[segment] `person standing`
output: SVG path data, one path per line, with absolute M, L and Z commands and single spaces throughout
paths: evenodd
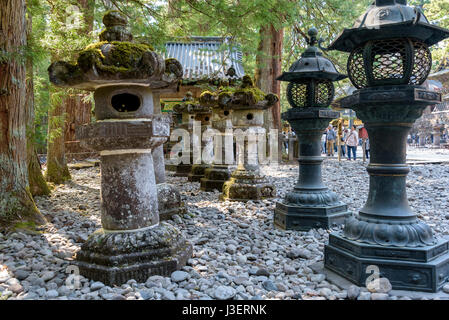
M 344 129 L 341 139 L 341 142 L 342 156 L 345 157 L 347 152 L 346 141 L 346 139 L 349 133 L 349 131 L 346 127 L 346 129 Z
M 336 134 L 334 130 L 332 125 L 329 125 L 327 132 L 326 140 L 327 148 L 327 156 L 334 156 L 334 143 L 336 138 Z
M 370 147 L 369 138 L 368 138 L 365 143 L 365 151 L 366 159 L 369 159 L 370 151 Z
M 354 160 L 356 160 L 356 152 L 359 140 L 355 125 L 354 124 L 351 128 L 351 130 L 348 135 L 345 142 L 347 146 L 348 150 L 348 160 L 351 160 L 351 152 L 353 155 Z
M 288 154 L 288 134 L 284 131 L 282 132 L 283 144 L 285 152 L 286 153 Z
M 327 131 L 327 127 L 326 129 L 323 133 L 321 139 L 321 152 L 322 154 L 326 154 L 326 143 Z

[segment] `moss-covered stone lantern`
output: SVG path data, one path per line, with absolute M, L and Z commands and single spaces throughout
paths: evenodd
M 200 99 L 201 105 L 208 106 L 212 108 L 212 129 L 216 131 L 216 135 L 214 138 L 214 145 L 212 166 L 205 169 L 204 177 L 200 179 L 200 189 L 204 191 L 212 191 L 217 190 L 221 191 L 225 182 L 229 179 L 232 171 L 235 167 L 234 150 L 233 146 L 232 115 L 233 110 L 225 103 L 229 93 L 230 88 L 222 88 L 215 92 L 206 91 L 201 94 Z
M 376 266 L 380 278 L 388 279 L 394 289 L 414 290 L 435 292 L 440 289 L 449 278 L 449 241 L 435 237 L 430 226 L 419 220 L 408 204 L 406 189 L 406 177 L 410 169 L 406 163 L 406 140 L 413 123 L 420 117 L 427 106 L 441 103 L 441 94 L 427 89 L 424 84 L 431 67 L 431 54 L 428 47 L 449 36 L 449 30 L 430 24 L 424 15 L 419 9 L 408 6 L 406 0 L 376 0 L 350 29 L 345 29 L 329 48 L 349 52 L 348 73 L 353 84 L 358 88 L 353 94 L 342 99 L 341 106 L 355 110 L 358 118 L 362 120 L 370 136 L 371 158 L 367 170 L 370 177 L 368 197 L 364 207 L 345 222 L 344 230 L 330 234 L 329 244 L 325 246 L 325 266 L 359 285 L 365 285 L 370 273 L 368 267 Z
M 155 105 L 153 92 L 176 84 L 182 78 L 182 68 L 177 60 L 165 60 L 148 45 L 131 42 L 132 37 L 126 27 L 126 20 L 118 11 L 110 11 L 102 18 L 107 29 L 100 34 L 101 42 L 90 45 L 80 53 L 75 64 L 62 61 L 54 62 L 49 68 L 50 81 L 58 86 L 94 91 L 96 123 L 85 125 L 77 129 L 77 138 L 81 141 L 83 146 L 99 152 L 101 159 L 101 216 L 102 228 L 91 235 L 77 254 L 76 261 L 82 275 L 109 285 L 119 285 L 133 279 L 143 283 L 151 274 L 167 275 L 183 266 L 192 253 L 192 245 L 186 241 L 178 230 L 169 224 L 159 222 L 158 201 L 152 151 L 166 141 L 169 134 L 169 119 L 160 114 L 155 115 Z
M 185 213 L 186 209 L 179 190 L 173 184 L 168 184 L 166 180 L 165 161 L 163 145 L 159 145 L 152 150 L 153 157 L 155 180 L 157 185 L 158 205 L 160 220 L 167 220 L 176 214 L 180 215 Z M 157 90 L 153 92 L 154 104 L 154 115 L 162 114 L 160 99 L 160 94 Z
M 211 114 L 210 107 L 201 105 L 199 102 L 194 100 L 192 92 L 187 92 L 183 102 L 174 106 L 173 111 L 181 115 L 182 120 L 178 128 L 187 130 L 189 134 L 189 141 L 180 140 L 183 146 L 182 152 L 180 151 L 178 155 L 180 162 L 175 166 L 175 170 L 174 176 L 184 177 L 188 177 L 191 173 L 194 161 L 194 154 L 193 150 L 194 144 L 194 140 L 200 137 L 200 132 L 196 132 L 194 127 L 195 121 L 201 121 L 205 126 L 210 125 L 210 121 Z M 182 153 L 187 152 L 187 157 Z M 186 137 L 182 137 L 183 140 Z M 196 146 L 197 141 L 195 141 Z
M 339 117 L 339 112 L 328 109 L 334 97 L 334 87 L 333 82 L 347 78 L 342 74 L 338 73 L 332 62 L 325 58 L 316 46 L 317 29 L 313 28 L 308 31 L 309 39 L 309 46 L 302 55 L 302 57 L 291 66 L 289 71 L 282 74 L 277 80 L 289 82 L 287 89 L 287 97 L 292 108 L 282 114 L 282 118 L 289 122 L 299 141 L 299 177 L 296 186 L 285 197 L 282 202 L 277 202 L 274 217 L 274 224 L 280 228 L 306 231 L 312 228 L 329 228 L 342 224 L 349 213 L 346 205 L 339 200 L 337 194 L 329 190 L 323 183 L 322 179 L 321 166 L 324 159 L 321 155 L 321 136 L 331 120 Z
M 175 141 L 172 141 L 170 138 L 165 144 L 164 142 L 165 163 L 165 167 L 166 171 L 170 171 L 171 172 L 176 171 L 177 164 L 172 163 L 173 156 L 172 151 L 174 146 L 179 142 Z M 182 126 L 182 114 L 177 112 L 175 109 L 172 109 L 170 113 L 171 117 L 170 133 L 177 129 L 181 124 Z
M 203 155 L 209 154 L 209 157 L 212 158 L 212 149 L 213 145 L 211 137 L 205 137 L 204 134 L 210 127 L 211 129 L 212 110 L 210 106 L 205 106 L 198 103 L 193 105 L 194 106 L 190 108 L 189 113 L 192 120 L 195 121 L 192 133 L 192 159 L 193 159 L 191 171 L 188 175 L 188 181 L 195 182 L 200 182 L 200 179 L 204 177 L 206 168 L 210 168 L 209 159 L 203 159 Z
M 270 108 L 278 101 L 278 97 L 272 93 L 266 94 L 253 85 L 252 79 L 248 76 L 245 76 L 241 87 L 234 92 L 227 95 L 222 92 L 220 100 L 232 109 L 231 120 L 234 132 L 236 147 L 237 168 L 232 172 L 230 177 L 223 185 L 221 200 L 243 201 L 254 200 L 261 200 L 276 197 L 276 191 L 274 185 L 268 183 L 260 171 L 259 162 L 259 140 L 266 141 L 264 123 L 264 111 Z

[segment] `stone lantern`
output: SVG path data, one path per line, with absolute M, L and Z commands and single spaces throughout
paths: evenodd
M 308 31 L 309 39 L 309 46 L 300 59 L 293 64 L 288 72 L 284 72 L 277 80 L 289 82 L 287 89 L 287 98 L 292 108 L 282 114 L 282 118 L 289 122 L 299 141 L 299 176 L 297 184 L 286 196 L 282 202 L 277 202 L 274 217 L 274 224 L 283 229 L 288 229 L 306 231 L 312 228 L 330 228 L 342 224 L 349 213 L 346 205 L 339 200 L 337 194 L 329 190 L 323 183 L 322 179 L 321 166 L 324 159 L 321 155 L 321 138 L 323 133 L 330 121 L 339 117 L 339 112 L 328 109 L 334 97 L 334 87 L 333 82 L 346 78 L 343 74 L 338 73 L 332 62 L 325 58 L 316 46 L 317 29 L 313 28 Z
M 433 137 L 433 144 L 435 147 L 439 147 L 441 144 L 441 135 L 443 134 L 444 128 L 444 124 L 439 124 L 438 119 L 433 127 L 433 133 L 432 131 Z
M 235 167 L 234 162 L 233 137 L 232 126 L 232 114 L 233 110 L 227 105 L 225 100 L 220 100 L 220 95 L 225 98 L 229 97 L 226 91 L 219 90 L 215 94 L 208 91 L 203 92 L 200 97 L 200 103 L 206 106 L 210 106 L 212 110 L 212 129 L 216 131 L 216 135 L 214 138 L 214 148 L 213 152 L 214 156 L 212 166 L 209 168 L 205 169 L 204 177 L 200 179 L 200 189 L 204 191 L 212 191 L 217 190 L 221 191 L 225 182 L 229 179 L 232 171 Z
M 165 169 L 168 171 L 176 171 L 176 169 L 177 165 L 171 163 L 172 156 L 171 151 L 174 145 L 175 145 L 179 142 L 173 141 L 170 140 L 172 139 L 168 139 L 168 140 L 165 144 L 164 142 L 165 164 Z M 177 110 L 172 110 L 172 112 L 170 112 L 171 118 L 170 132 L 172 132 L 180 126 L 182 122 L 182 114 L 181 114 L 175 111 Z
M 204 177 L 206 168 L 210 168 L 210 164 L 207 163 L 207 159 L 201 159 L 202 155 L 208 153 L 212 159 L 212 152 L 211 148 L 213 148 L 212 139 L 208 138 L 204 139 L 203 134 L 210 128 L 211 128 L 212 110 L 210 106 L 206 106 L 199 104 L 194 104 L 189 111 L 190 114 L 193 115 L 193 120 L 197 122 L 194 124 L 192 139 L 192 148 L 201 147 L 198 151 L 202 151 L 197 155 L 192 149 L 192 157 L 193 159 L 191 171 L 188 175 L 188 181 L 195 182 L 200 182 L 200 179 Z M 195 159 L 195 155 L 200 157 L 199 159 Z M 195 128 L 196 123 L 198 123 L 198 128 Z
M 268 199 L 276 196 L 276 191 L 274 186 L 268 183 L 260 171 L 259 164 L 259 147 L 258 140 L 266 141 L 265 137 L 264 118 L 264 111 L 270 108 L 278 101 L 278 97 L 273 94 L 265 94 L 259 89 L 254 86 L 252 80 L 249 76 L 245 76 L 241 87 L 232 93 L 226 94 L 222 94 L 221 99 L 223 103 L 230 107 L 233 111 L 231 115 L 231 121 L 235 136 L 237 157 L 237 168 L 232 172 L 230 177 L 223 185 L 221 200 L 243 201 Z
M 182 104 L 178 104 L 173 107 L 173 110 L 176 114 L 181 115 L 181 124 L 177 128 L 183 129 L 189 131 L 189 141 L 181 140 L 184 146 L 183 150 L 188 146 L 187 152 L 188 154 L 187 159 L 183 155 L 181 158 L 182 152 L 179 152 L 180 163 L 175 166 L 175 170 L 174 176 L 181 177 L 187 177 L 190 172 L 191 172 L 193 160 L 192 138 L 193 132 L 193 123 L 195 116 L 190 111 L 195 107 L 195 102 L 193 96 L 191 92 L 187 92 L 186 96 Z
M 441 95 L 422 86 L 431 68 L 431 55 L 429 47 L 449 36 L 448 30 L 430 24 L 422 12 L 407 5 L 406 0 L 377 0 L 355 24 L 352 29 L 345 29 L 329 48 L 349 52 L 348 73 L 352 83 L 358 88 L 353 94 L 341 100 L 341 105 L 356 111 L 358 118 L 362 120 L 369 134 L 371 149 L 371 161 L 367 168 L 370 177 L 368 198 L 364 207 L 345 222 L 344 230 L 330 234 L 329 242 L 325 247 L 325 266 L 361 286 L 365 286 L 374 266 L 379 277 L 388 279 L 394 289 L 436 292 L 449 279 L 449 242 L 434 236 L 431 227 L 419 220 L 408 204 L 406 192 L 406 177 L 410 169 L 406 164 L 406 138 L 414 122 L 420 117 L 427 106 L 441 102 Z
M 160 220 L 165 220 L 169 219 L 176 214 L 180 215 L 185 213 L 186 209 L 179 190 L 173 185 L 167 183 L 166 179 L 164 151 L 162 144 L 153 149 L 152 153 L 154 166 L 155 180 L 157 185 L 158 203 L 158 208 Z M 159 92 L 155 91 L 153 92 L 154 104 L 154 115 L 162 114 Z
M 169 118 L 160 114 L 155 114 L 155 91 L 175 85 L 182 76 L 182 68 L 178 61 L 171 59 L 165 60 L 148 45 L 133 43 L 132 38 L 126 27 L 127 20 L 118 11 L 108 11 L 102 20 L 107 29 L 100 34 L 101 42 L 92 44 L 80 52 L 76 64 L 59 61 L 52 64 L 49 68 L 50 81 L 57 86 L 74 88 L 94 91 L 96 123 L 85 125 L 77 129 L 77 138 L 81 141 L 83 146 L 101 153 L 101 216 L 102 228 L 92 234 L 82 246 L 76 257 L 76 262 L 82 275 L 109 285 L 119 285 L 131 279 L 142 282 L 152 275 L 167 275 L 183 266 L 192 255 L 192 245 L 186 241 L 178 230 L 169 224 L 159 222 L 158 201 L 152 151 L 166 141 L 169 134 Z

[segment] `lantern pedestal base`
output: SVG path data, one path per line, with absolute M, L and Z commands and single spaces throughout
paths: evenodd
M 176 171 L 176 167 L 178 166 L 171 164 L 165 164 L 165 170 L 168 171 Z
M 267 199 L 274 198 L 276 194 L 275 187 L 272 185 L 267 183 L 251 184 L 241 183 L 233 181 L 227 181 L 223 187 L 224 192 L 219 198 L 222 202 L 227 200 L 232 201 L 240 201 L 244 202 L 252 200 L 262 200 Z
M 175 228 L 168 224 L 163 223 L 153 228 L 140 231 L 106 233 L 101 229 L 92 234 L 77 254 L 75 263 L 79 268 L 81 275 L 96 281 L 100 281 L 109 286 L 122 284 L 132 279 L 138 282 L 144 282 L 152 275 L 168 276 L 173 272 L 183 267 L 192 255 L 193 247 Z
M 324 263 L 325 267 L 344 277 L 357 285 L 362 287 L 366 285 L 366 278 L 373 274 L 366 271 L 368 266 L 374 266 L 379 267 L 380 277 L 388 279 L 395 290 L 408 290 L 430 292 L 437 292 L 445 283 L 449 278 L 449 241 L 440 238 L 435 245 L 414 248 L 372 245 L 350 240 L 344 238 L 342 232 L 336 232 L 329 235 L 329 244 L 325 246 L 324 257 Z
M 186 209 L 182 201 L 180 192 L 177 188 L 170 184 L 165 183 L 157 184 L 158 200 L 158 207 L 160 220 L 166 220 L 170 219 L 173 215 L 178 214 L 178 215 L 186 213 Z
M 309 231 L 310 229 L 319 228 L 328 229 L 343 224 L 345 220 L 350 214 L 347 209 L 347 205 L 320 207 L 297 206 L 278 202 L 276 205 L 274 216 L 274 223 L 276 227 L 286 230 Z
M 232 170 L 230 166 L 226 165 L 214 165 L 214 166 L 205 170 L 205 177 L 200 179 L 201 185 L 200 189 L 203 191 L 210 191 L 217 190 L 222 191 L 223 185 L 231 176 Z
M 188 181 L 193 182 L 200 182 L 201 178 L 202 178 L 206 175 L 205 174 L 206 169 L 210 168 L 210 165 L 204 164 L 195 164 L 197 165 L 193 165 L 191 171 L 188 176 Z
M 179 164 L 178 166 L 177 164 L 174 175 L 176 177 L 187 177 L 191 171 L 192 165 L 190 164 Z
M 231 174 L 231 178 L 223 184 L 223 192 L 219 200 L 224 201 L 228 200 L 233 201 L 238 201 L 261 200 L 273 198 L 276 196 L 276 191 L 274 186 L 265 181 L 264 177 L 259 174 L 259 169 L 252 171 L 254 170 L 237 169 Z

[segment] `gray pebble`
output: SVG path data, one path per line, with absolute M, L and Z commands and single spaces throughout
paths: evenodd
M 360 287 L 353 285 L 352 285 L 348 288 L 347 293 L 348 299 L 352 300 L 356 300 L 360 294 L 361 289 L 360 288 Z
M 263 288 L 268 291 L 277 291 L 278 289 L 276 285 L 270 280 L 267 280 L 262 283 Z
M 104 287 L 105 286 L 102 282 L 96 281 L 98 282 L 93 282 L 90 287 L 90 290 L 95 291 L 100 289 Z
M 171 281 L 176 282 L 181 282 L 187 279 L 188 279 L 189 275 L 187 272 L 183 271 L 176 271 L 171 274 Z
M 227 286 L 218 286 L 214 291 L 214 295 L 216 299 L 221 300 L 229 300 L 233 298 L 236 294 L 236 290 L 234 288 Z

